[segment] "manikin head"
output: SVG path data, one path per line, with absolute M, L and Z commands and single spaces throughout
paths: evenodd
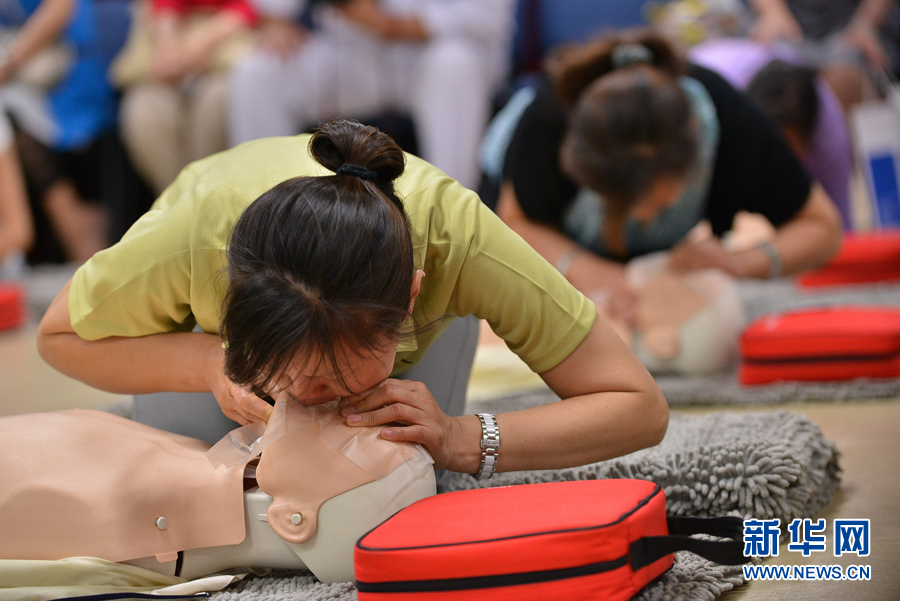
M 260 441 L 251 447 L 247 447 L 242 457 L 235 450 L 234 440 L 257 437 L 262 424 L 251 424 L 234 432 L 207 452 L 214 464 L 221 463 L 230 469 L 248 461 L 261 451 L 262 455 L 256 468 L 256 478 L 261 490 L 274 498 L 268 513 L 268 525 L 283 539 L 292 543 L 304 543 L 316 533 L 318 508 L 331 498 L 388 475 L 401 465 L 414 458 L 424 459 L 430 471 L 431 461 L 426 451 L 416 444 L 391 442 L 381 437 L 377 427 L 351 427 L 346 424 L 335 402 L 306 406 L 293 399 L 287 392 L 281 392 Z M 248 437 L 240 436 L 242 430 L 255 431 Z
M 258 393 L 284 389 L 308 405 L 367 390 L 390 375 L 404 320 L 409 316 L 424 273 L 415 271 L 409 222 L 392 183 L 404 171 L 405 159 L 399 147 L 379 130 L 346 120 L 335 120 L 323 126 L 310 140 L 310 153 L 322 166 L 336 172 L 345 164 L 357 166 L 332 176 L 291 178 L 263 194 L 245 210 L 235 225 L 227 248 L 229 288 L 224 304 L 221 333 L 227 343 L 225 371 L 231 380 Z
M 323 581 L 352 578 L 352 547 L 359 537 L 410 503 L 436 493 L 432 459 L 421 445 L 388 441 L 381 437 L 377 427 L 348 427 L 334 402 L 310 406 L 303 406 L 282 391 L 266 430 L 283 434 L 263 450 L 256 472 L 257 481 L 261 490 L 274 498 L 267 510 L 267 524 L 283 540 L 292 544 L 292 551 Z
M 736 357 L 738 342 L 745 318 L 743 305 L 734 278 L 719 270 L 711 269 L 686 272 L 676 272 L 668 268 L 668 253 L 657 253 L 633 259 L 626 268 L 626 277 L 639 295 L 638 318 L 633 337 L 633 350 L 645 366 L 654 374 L 675 373 L 694 375 L 722 372 L 731 367 Z

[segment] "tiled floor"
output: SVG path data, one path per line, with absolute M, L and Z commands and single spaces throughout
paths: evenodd
M 835 442 L 843 454 L 842 461 L 844 472 L 842 490 L 820 514 L 830 524 L 834 518 L 869 518 L 872 522 L 872 551 L 868 559 L 834 558 L 830 550 L 807 559 L 782 547 L 780 556 L 768 562 L 783 564 L 843 564 L 872 565 L 872 579 L 868 582 L 755 582 L 719 597 L 722 601 L 779 600 L 900 600 L 900 431 L 900 399 L 875 402 L 802 404 L 781 407 L 804 414 L 820 425 L 826 436 Z M 124 397 L 94 390 L 55 372 L 40 359 L 34 345 L 36 326 L 31 324 L 21 329 L 0 334 L 0 378 L 6 393 L 0 402 L 0 416 L 26 412 L 54 410 L 75 407 L 92 408 L 114 403 Z M 772 407 L 753 407 L 746 411 L 768 410 Z M 689 410 L 702 413 L 710 409 Z

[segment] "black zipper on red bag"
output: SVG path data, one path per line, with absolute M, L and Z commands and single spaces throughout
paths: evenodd
M 876 354 L 849 355 L 843 356 L 836 355 L 818 356 L 784 357 L 779 358 L 773 357 L 743 357 L 743 363 L 750 365 L 777 365 L 786 364 L 819 363 L 860 362 L 883 361 L 887 360 L 900 359 L 900 350 L 895 352 Z
M 416 593 L 462 591 L 534 584 L 584 576 L 594 575 L 615 570 L 628 564 L 627 555 L 617 559 L 569 568 L 500 575 L 431 580 L 384 582 L 375 583 L 354 581 L 358 591 L 366 593 Z

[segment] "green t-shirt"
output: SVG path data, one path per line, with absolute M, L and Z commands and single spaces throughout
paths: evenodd
M 191 331 L 197 324 L 207 333 L 218 333 L 223 299 L 228 283 L 225 268 L 227 242 L 234 224 L 244 209 L 259 196 L 281 182 L 299 176 L 331 175 L 330 171 L 316 163 L 308 152 L 309 135 L 257 140 L 191 164 L 114 246 L 95 255 L 75 273 L 68 296 L 71 324 L 79 337 L 90 341 L 112 336 L 132 337 L 176 331 Z M 403 327 L 430 323 L 446 316 L 474 315 L 487 320 L 495 332 L 538 374 L 557 366 L 581 343 L 594 323 L 596 307 L 480 202 L 478 196 L 423 160 L 407 154 L 406 171 L 394 184 L 411 222 L 415 266 L 426 273 L 411 318 Z M 448 320 L 434 328 L 426 328 L 416 337 L 404 338 L 399 347 L 393 374 L 401 373 L 423 357 L 429 345 L 440 335 Z

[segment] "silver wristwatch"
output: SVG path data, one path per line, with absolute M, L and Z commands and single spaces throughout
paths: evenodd
M 769 260 L 769 268 L 768 279 L 776 279 L 782 276 L 783 265 L 779 251 L 773 242 L 766 240 L 756 246 L 765 253 Z
M 481 481 L 492 477 L 496 469 L 499 456 L 500 438 L 498 426 L 495 415 L 488 413 L 477 414 L 481 422 L 482 428 L 482 438 L 480 442 L 481 454 L 481 463 L 478 471 L 474 476 Z

